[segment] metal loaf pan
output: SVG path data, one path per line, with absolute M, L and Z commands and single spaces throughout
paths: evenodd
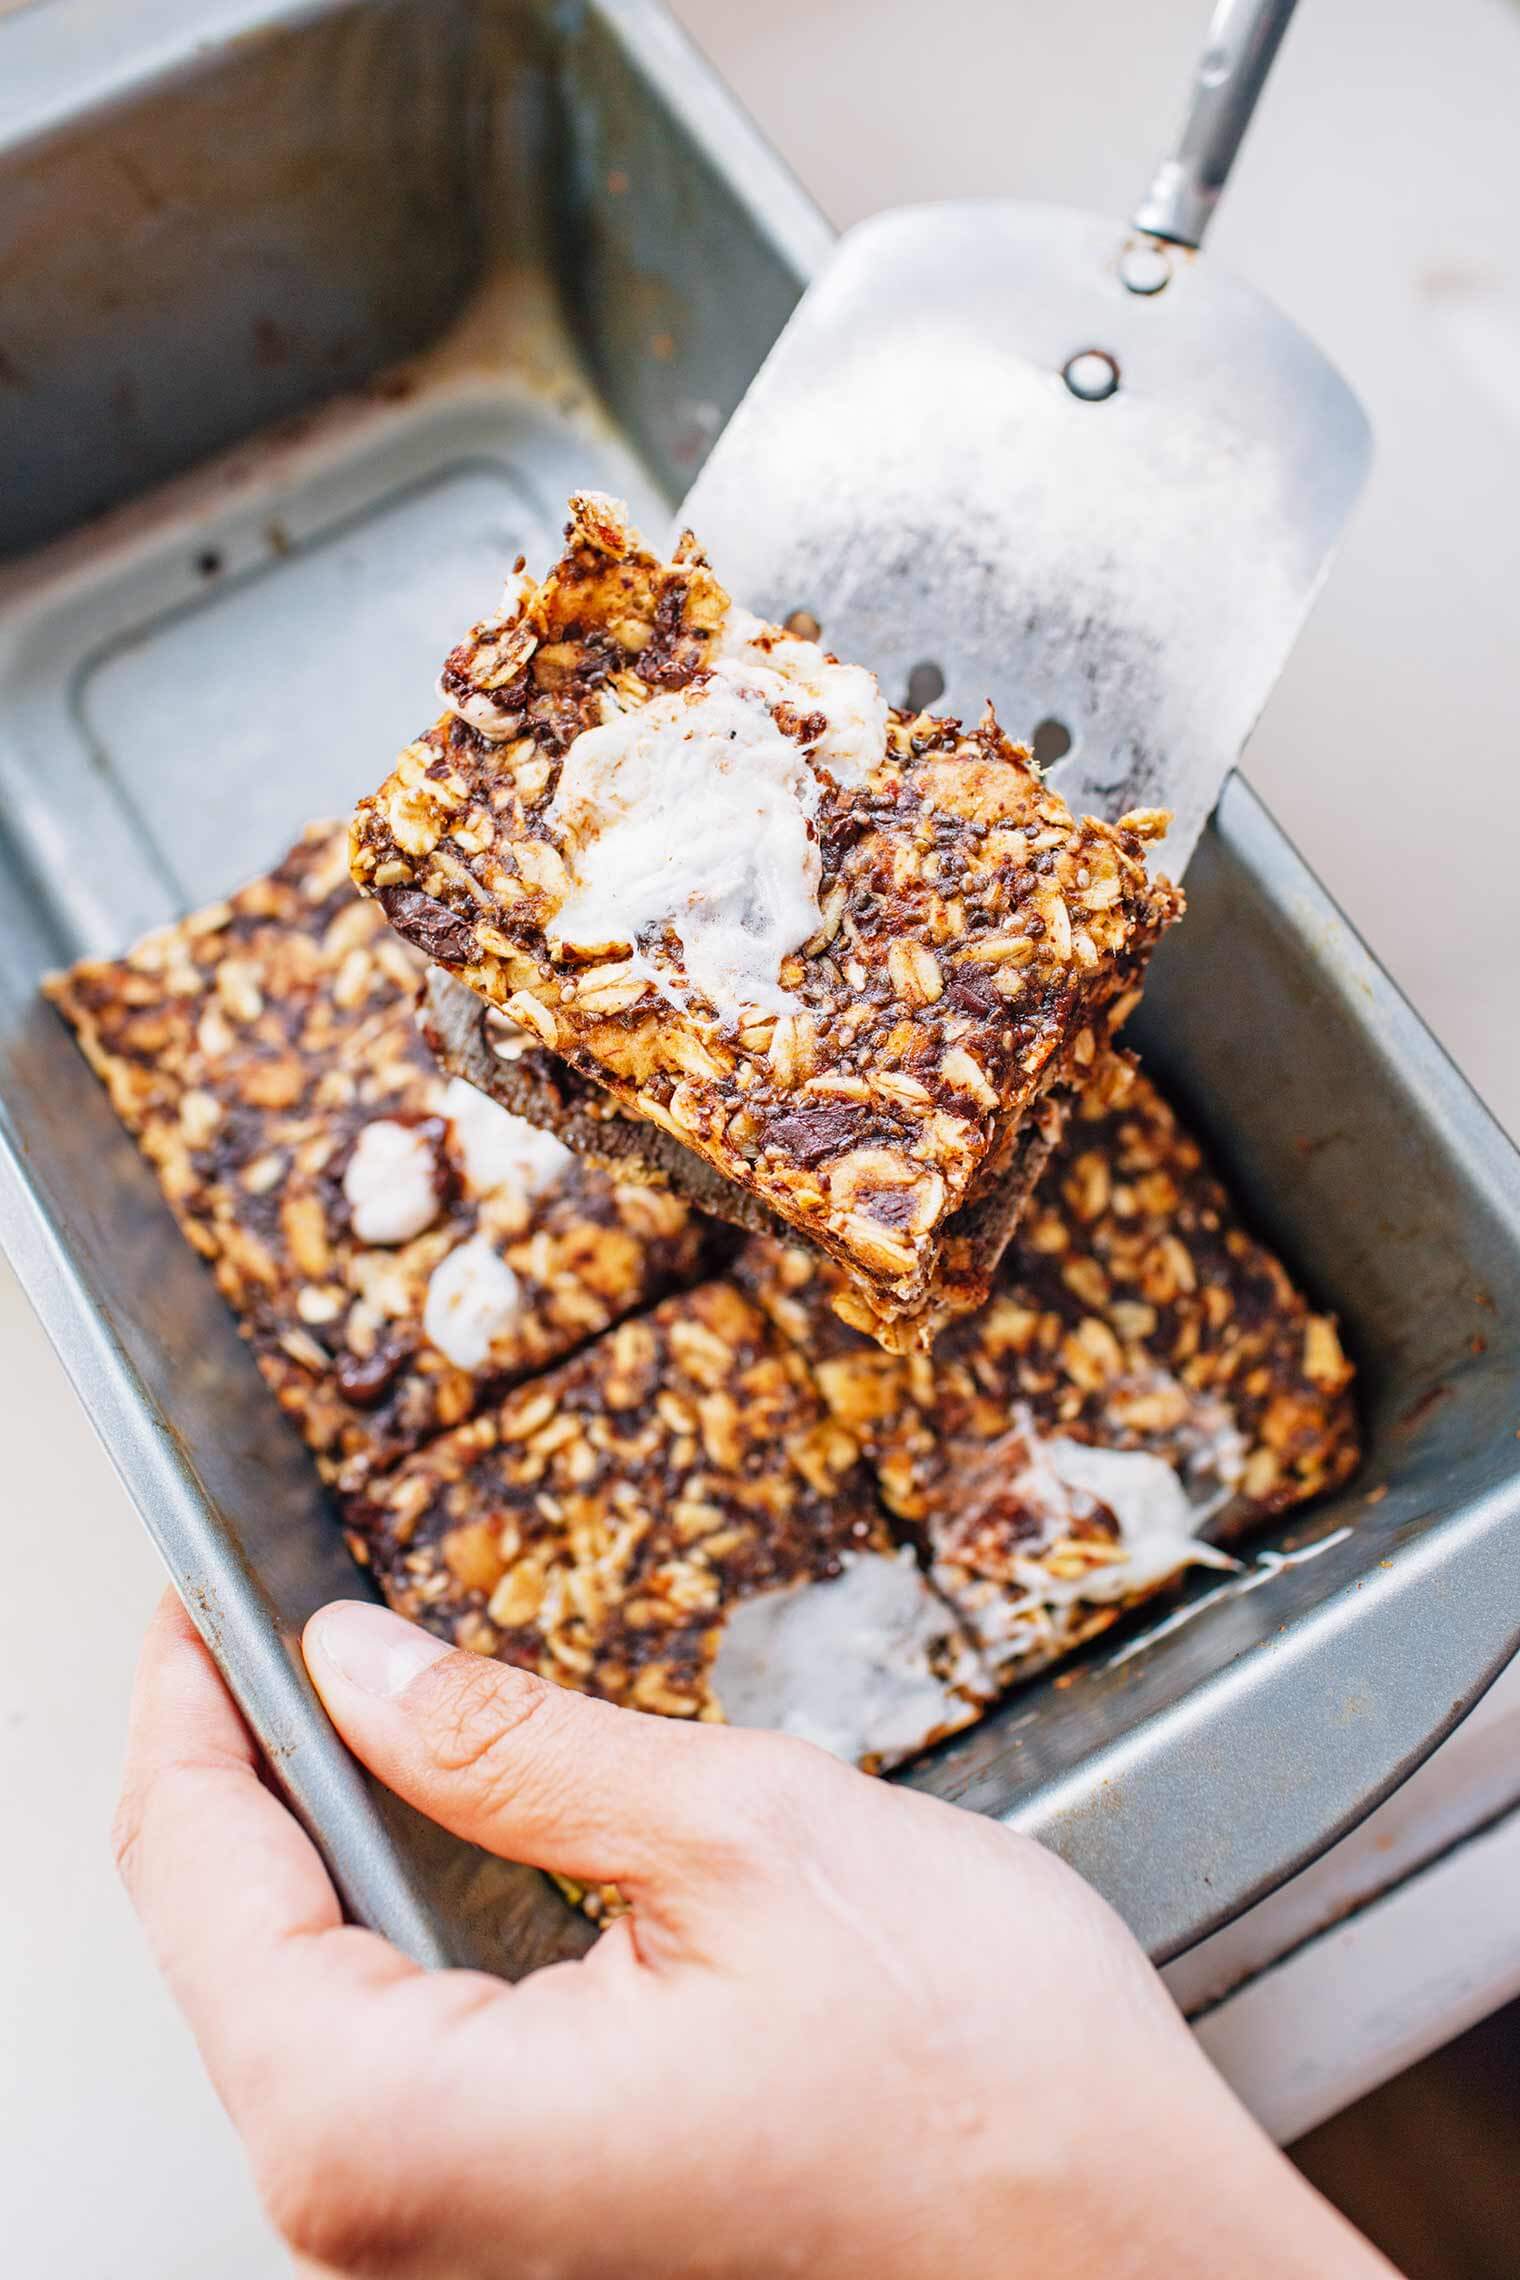
M 134 1151 L 35 985 L 46 967 L 127 940 L 266 864 L 311 813 L 343 809 L 429 710 L 435 661 L 519 548 L 546 555 L 573 483 L 602 483 L 660 525 L 827 246 L 826 229 L 705 69 L 649 0 L 349 0 L 349 4 L 48 0 L 0 22 L 0 674 L 0 1232 L 197 1621 L 354 1911 L 423 1956 L 520 1972 L 590 1936 L 542 1880 L 446 1841 L 369 1787 L 324 1723 L 293 1642 L 316 1603 L 359 1586 L 309 1468 Z M 1233 781 L 1189 877 L 1193 914 L 1158 962 L 1138 1041 L 1203 1132 L 1258 1223 L 1318 1297 L 1338 1309 L 1361 1367 L 1369 1461 L 1352 1490 L 1290 1531 L 1319 1556 L 1272 1567 L 1120 1660 L 1101 1642 L 1076 1674 L 1039 1681 L 905 1778 L 1045 1836 L 1112 1897 L 1158 1956 L 1177 1951 L 1302 1864 L 1370 1807 L 1457 1721 L 1514 1647 L 1520 1615 L 1520 1214 L 1514 1153 L 1240 781 Z

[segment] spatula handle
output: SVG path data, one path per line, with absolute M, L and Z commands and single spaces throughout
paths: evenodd
M 1194 79 L 1189 104 L 1174 154 L 1163 161 L 1133 219 L 1138 230 L 1188 247 L 1200 245 L 1293 10 L 1296 0 L 1218 0 Z

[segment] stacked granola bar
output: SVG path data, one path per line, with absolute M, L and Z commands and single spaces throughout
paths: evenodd
M 1217 1543 L 1346 1480 L 1358 1457 L 1350 1371 L 1331 1319 L 1313 1312 L 1273 1256 L 1247 1233 L 1192 1140 L 1134 1064 L 1111 1055 L 1097 1069 L 987 1306 L 924 1355 L 894 1356 L 841 1322 L 828 1302 L 837 1270 L 800 1244 L 763 1236 L 745 1245 L 729 1274 L 620 1327 L 557 1372 L 419 1453 L 348 1507 L 352 1543 L 398 1607 L 464 1643 L 598 1693 L 665 1713 L 789 1726 L 869 1763 L 888 1764 L 965 1721 L 1000 1688 L 1089 1639 L 1191 1564 L 1232 1565 Z
M 943 1318 L 979 1303 L 1049 1143 L 1043 1110 L 1081 1082 L 1134 995 L 1150 949 L 1181 908 L 1176 890 L 1145 875 L 1144 850 L 1166 819 L 1139 812 L 1114 825 L 1075 819 L 989 714 L 977 728 L 888 709 L 870 674 L 734 607 L 689 537 L 666 562 L 646 548 L 611 501 L 575 498 L 563 560 L 451 653 L 442 681 L 446 711 L 357 812 L 353 874 L 405 937 L 610 1096 L 628 1115 L 689 1149 L 734 1190 L 775 1214 L 844 1270 L 855 1320 L 892 1346 L 924 1342 Z
M 785 1727 L 877 1768 L 972 1720 L 1008 1682 L 1067 1650 L 1255 1520 L 1340 1484 L 1357 1462 L 1349 1371 L 1335 1331 L 1248 1233 L 1167 1104 L 1109 1039 L 1177 897 L 1143 874 L 1148 822 L 1076 824 L 1000 734 L 887 713 L 868 677 L 734 611 L 693 547 L 662 564 L 596 502 L 580 501 L 560 569 L 453 654 L 444 678 L 450 711 L 361 813 L 351 851 L 336 826 L 313 826 L 272 875 L 109 961 L 88 961 L 48 985 L 338 1499 L 351 1546 L 395 1606 L 460 1644 L 645 1711 Z M 451 971 L 432 977 L 424 1035 L 415 1010 L 426 958 Z

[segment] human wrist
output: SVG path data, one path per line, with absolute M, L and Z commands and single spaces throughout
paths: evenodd
M 1059 2270 L 1063 2280 L 1218 2280 L 1221 2273 L 1250 2275 L 1252 2280 L 1397 2280 L 1387 2263 L 1303 2178 L 1199 2058 L 1197 2079 L 1151 2080 L 1144 2099 L 1116 2101 L 1114 2115 L 1093 2111 L 1090 2130 L 1066 2130 L 1060 2151 L 1032 2147 L 1043 2128 L 1018 2110 L 987 2124 L 1006 2138 L 1006 2158 L 946 2189 L 942 2225 L 904 2239 L 889 2264 L 872 2263 L 873 2280 L 939 2280 L 950 2269 L 962 2280 L 1013 2280 L 1017 2274 Z
M 1153 2130 L 1149 2147 L 1135 2147 L 1126 2165 L 1113 2164 L 1100 2188 L 1091 2163 L 1077 2166 L 1068 2184 L 1068 2207 L 1081 2215 L 1068 2228 L 1062 2280 L 1217 2280 L 1221 2273 L 1250 2275 L 1252 2280 L 1394 2280 L 1389 2265 L 1306 2181 L 1211 2070 L 1204 2091 L 1153 2094 L 1164 2121 L 1165 2144 Z M 1009 2280 L 1006 2244 L 1000 2261 L 994 2256 L 987 2265 L 988 2280 Z

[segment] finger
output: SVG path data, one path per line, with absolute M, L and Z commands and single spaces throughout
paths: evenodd
M 293 2040 L 316 2037 L 338 2049 L 345 2015 L 364 1994 L 416 1974 L 415 1966 L 375 1935 L 344 1927 L 339 1901 L 313 1844 L 260 1778 L 255 1747 L 193 1626 L 171 1591 L 161 1603 L 145 1640 L 134 1693 L 123 1787 L 113 1834 L 118 1862 L 153 1949 L 224 2097 L 234 2107 L 289 2060 Z
M 361 1760 L 405 1800 L 452 1831 L 499 1855 L 592 1882 L 616 1882 L 630 1890 L 754 1848 L 756 1824 L 775 1788 L 767 1767 L 788 1745 L 763 1737 L 651 1717 L 571 1692 L 519 1669 L 455 1650 L 371 1603 L 337 1602 L 317 1613 L 303 1639 L 308 1668 L 335 1723 Z

